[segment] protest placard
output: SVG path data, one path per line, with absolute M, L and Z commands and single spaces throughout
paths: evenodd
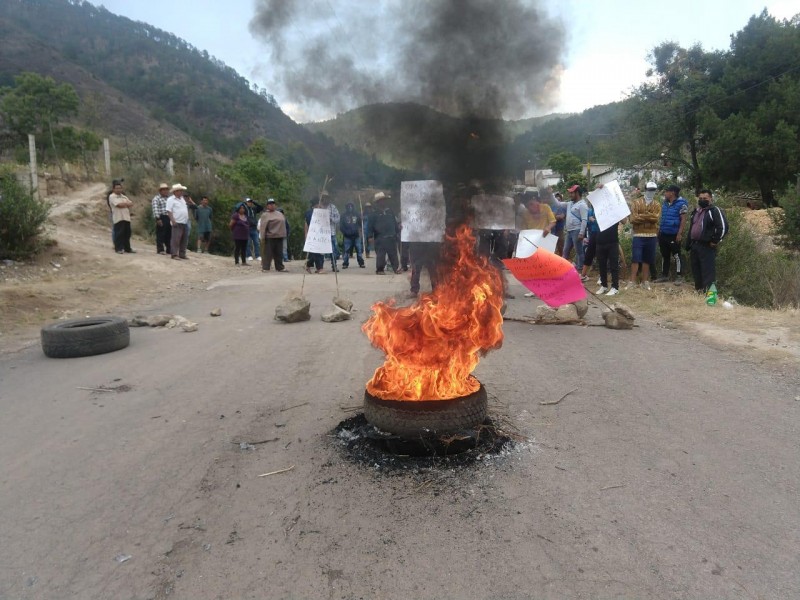
M 516 258 L 525 258 L 534 254 L 538 248 L 545 248 L 554 254 L 558 240 L 558 236 L 554 234 L 549 234 L 543 237 L 543 230 L 533 229 L 526 229 L 519 232 L 515 254 Z
M 599 228 L 602 232 L 630 215 L 630 210 L 618 182 L 615 180 L 605 184 L 602 188 L 593 191 L 588 194 L 587 198 L 591 203 L 594 208 L 595 216 Z
M 497 230 L 515 229 L 516 226 L 515 221 L 514 202 L 513 198 L 504 196 L 480 194 L 472 197 L 471 202 L 474 217 L 472 225 L 474 229 Z
M 401 207 L 401 242 L 441 242 L 444 235 L 446 211 L 442 184 L 438 181 L 430 180 L 406 181 L 401 183 L 400 203 Z
M 314 208 L 311 220 L 303 249 L 304 252 L 310 252 L 322 254 L 328 254 L 332 252 L 332 245 L 330 219 L 330 212 L 328 209 Z

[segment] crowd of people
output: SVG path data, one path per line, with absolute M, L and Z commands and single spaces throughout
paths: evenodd
M 707 189 L 699 190 L 697 207 L 690 212 L 688 201 L 682 197 L 680 187 L 674 184 L 663 187 L 661 200 L 657 201 L 658 185 L 652 181 L 646 183 L 644 192 L 634 187 L 629 201 L 630 216 L 601 231 L 592 206 L 580 185 L 568 187 L 569 200 L 564 201 L 559 193 L 547 188 L 542 199 L 537 188 L 528 188 L 519 198 L 521 229 L 539 229 L 546 235 L 557 235 L 556 253 L 572 261 L 584 282 L 589 281 L 589 271 L 595 264 L 599 275 L 596 293 L 613 296 L 620 292 L 621 280 L 628 264 L 620 243 L 620 234 L 623 229 L 631 235 L 630 273 L 623 289 L 629 290 L 638 287 L 648 291 L 652 289 L 651 282 L 682 284 L 687 273 L 682 251 L 688 251 L 696 291 L 706 292 L 716 280 L 716 248 L 726 233 L 727 223 L 723 212 L 713 205 L 713 193 Z M 661 255 L 661 277 L 657 276 L 657 248 Z M 513 232 L 507 232 L 508 238 L 513 237 Z
M 629 202 L 631 216 L 601 231 L 585 189 L 578 185 L 569 186 L 567 201 L 549 187 L 541 193 L 538 188 L 529 188 L 515 197 L 518 230 L 482 230 L 477 233 L 477 250 L 502 269 L 501 259 L 513 257 L 519 229 L 541 230 L 543 236 L 556 236 L 556 253 L 571 261 L 585 283 L 589 280 L 590 269 L 596 264 L 598 276 L 596 294 L 618 295 L 628 262 L 620 244 L 620 229 L 629 226 L 631 238 L 630 272 L 624 290 L 640 287 L 651 291 L 651 282 L 681 285 L 687 272 L 682 251 L 687 251 L 696 290 L 705 292 L 716 280 L 716 250 L 728 227 L 723 211 L 713 206 L 713 193 L 706 188 L 698 193 L 698 205 L 691 211 L 677 184 L 663 188 L 661 200 L 657 202 L 658 184 L 647 182 L 643 192 L 634 187 Z M 326 256 L 333 271 L 349 268 L 351 258 L 355 258 L 359 268 L 366 268 L 365 259 L 375 254 L 376 275 L 384 275 L 388 267 L 396 274 L 411 270 L 411 296 L 419 294 L 421 272 L 426 269 L 434 286 L 441 244 L 400 242 L 401 223 L 389 205 L 390 196 L 380 191 L 357 212 L 354 202 L 348 202 L 341 214 L 326 191 L 311 199 L 304 216 L 304 237 L 308 232 L 315 207 L 330 211 L 331 254 L 308 253 L 304 263 L 307 273 L 324 273 Z M 260 261 L 262 271 L 287 272 L 285 263 L 290 261 L 288 240 L 291 228 L 283 210 L 272 197 L 263 206 L 248 196 L 236 205 L 228 223 L 234 243 L 234 265 L 248 266 L 248 262 Z M 213 209 L 205 196 L 196 204 L 182 184 L 161 184 L 151 203 L 156 233 L 156 253 L 187 261 L 187 248 L 194 216 L 199 252 L 208 252 L 213 230 Z M 116 253 L 136 253 L 131 247 L 131 202 L 123 192 L 123 180 L 115 180 L 107 198 L 113 228 L 112 237 Z M 661 277 L 657 277 L 657 249 L 661 255 Z M 342 235 L 341 252 L 337 233 Z

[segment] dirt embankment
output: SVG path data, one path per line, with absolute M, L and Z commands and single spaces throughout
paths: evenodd
M 190 252 L 188 261 L 172 261 L 169 256 L 158 255 L 153 242 L 135 237 L 131 244 L 138 253 L 118 255 L 113 250 L 105 198 L 106 185 L 99 182 L 65 194 L 48 197 L 54 205 L 48 225 L 48 235 L 54 244 L 34 259 L 22 261 L 0 261 L 0 349 L 12 350 L 28 343 L 38 335 L 38 328 L 45 323 L 60 319 L 119 312 L 125 314 L 158 301 L 203 289 L 210 283 L 234 270 L 233 261 L 225 257 Z M 134 212 L 149 210 L 149 199 L 138 198 Z

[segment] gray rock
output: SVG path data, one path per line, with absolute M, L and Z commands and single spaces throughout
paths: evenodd
M 633 328 L 634 320 L 621 313 L 616 310 L 605 310 L 602 315 L 606 327 L 611 329 L 624 330 Z
M 292 296 L 285 299 L 281 304 L 276 307 L 274 319 L 287 323 L 291 323 L 310 320 L 310 302 L 303 297 L 297 296 Z
M 546 324 L 557 323 L 559 318 L 556 315 L 556 310 L 548 306 L 544 305 L 539 305 L 541 306 L 537 306 L 536 311 L 535 320 L 539 323 Z
M 197 323 L 186 320 L 185 322 L 181 323 L 180 328 L 185 332 L 194 332 L 198 330 L 198 325 Z
M 173 315 L 167 315 L 164 314 L 152 316 L 147 318 L 147 324 L 151 327 L 164 327 L 173 319 Z
M 572 303 L 575 307 L 577 311 L 577 315 L 580 319 L 584 317 L 588 311 L 588 300 L 585 298 L 576 302 Z
M 556 311 L 556 317 L 559 322 L 571 322 L 579 320 L 578 311 L 577 307 L 573 304 L 567 304 L 559 307 Z
M 139 315 L 129 318 L 128 323 L 129 327 L 139 327 L 150 326 L 148 318 L 144 316 Z
M 615 303 L 611 305 L 611 309 L 617 312 L 632 321 L 636 319 L 630 308 L 625 305 L 621 303 Z
M 543 305 L 537 306 L 535 320 L 538 324 L 564 324 L 575 323 L 579 321 L 577 309 L 573 304 L 567 304 L 561 306 L 556 309 Z
M 343 309 L 339 305 L 334 305 L 330 310 L 322 314 L 322 321 L 327 322 L 338 322 L 348 320 L 351 318 L 351 313 Z
M 210 316 L 215 317 L 221 316 L 222 314 L 222 309 L 220 308 L 215 308 L 210 312 Z
M 353 306 L 353 302 L 345 298 L 337 297 L 333 299 L 334 306 L 335 305 L 348 313 L 352 312 Z

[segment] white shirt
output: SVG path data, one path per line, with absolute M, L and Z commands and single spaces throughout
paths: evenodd
M 171 213 L 175 222 L 181 224 L 187 224 L 189 219 L 188 208 L 184 199 L 171 195 L 168 199 L 166 205 L 166 210 Z

